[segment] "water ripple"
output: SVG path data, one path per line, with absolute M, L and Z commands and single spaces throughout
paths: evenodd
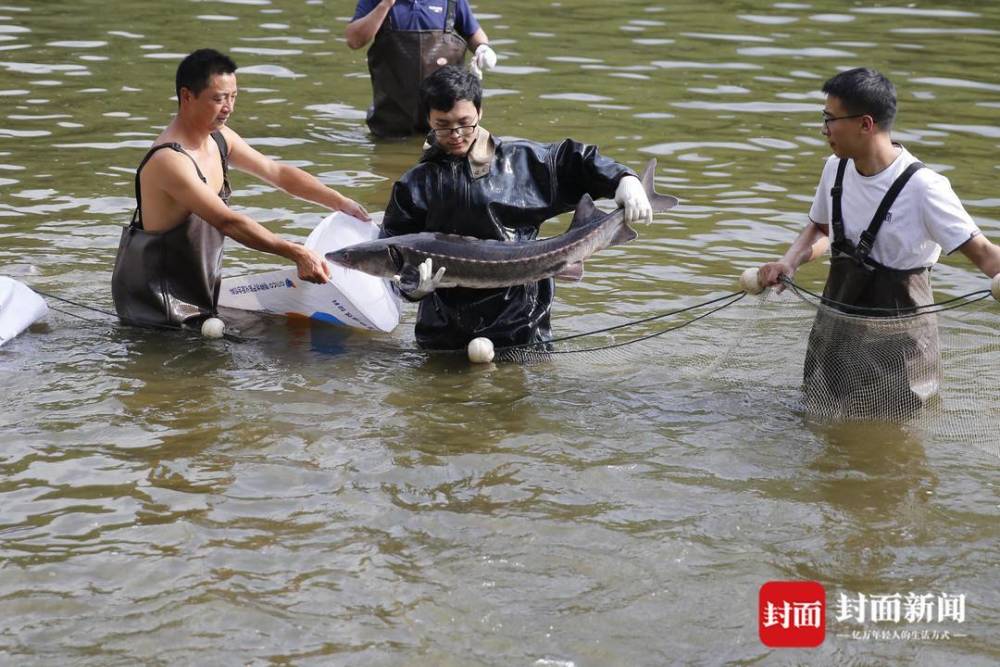
M 941 27 L 939 28 L 892 28 L 890 32 L 901 34 L 940 35 L 983 35 L 990 36 L 1000 34 L 1000 31 L 984 28 L 949 28 Z
M 277 56 L 300 55 L 304 52 L 297 49 L 285 49 L 263 48 L 257 47 L 253 48 L 247 47 L 233 47 L 229 50 L 234 53 L 244 53 L 263 56 Z
M 856 55 L 849 52 L 839 50 L 820 47 L 808 47 L 796 49 L 792 48 L 768 47 L 748 47 L 739 49 L 736 51 L 742 55 L 754 57 L 781 57 L 788 56 L 799 57 L 822 58 L 853 57 Z
M 748 63 L 716 63 L 689 61 L 653 61 L 651 64 L 657 67 L 665 69 L 697 69 L 740 70 L 756 70 L 761 69 L 760 65 Z
M 123 148 L 149 148 L 152 137 L 151 135 L 150 139 L 144 140 L 130 140 L 115 142 L 93 142 L 71 143 L 62 143 L 52 144 L 57 148 L 90 148 L 102 150 L 117 150 Z
M 809 112 L 814 113 L 819 110 L 817 105 L 786 103 L 753 102 L 737 103 L 728 103 L 694 101 L 690 102 L 679 102 L 671 103 L 671 106 L 688 109 L 703 109 L 719 111 L 728 111 L 758 113 L 791 112 Z
M 491 71 L 498 74 L 519 75 L 525 75 L 549 72 L 550 70 L 546 68 L 531 66 L 498 65 Z
M 328 104 L 309 105 L 305 107 L 307 110 L 314 111 L 323 116 L 328 116 L 334 118 L 349 120 L 365 120 L 367 112 L 344 104 L 336 103 L 330 103 Z
M 794 17 L 770 15 L 766 16 L 760 15 L 739 15 L 740 19 L 748 22 L 765 25 L 788 25 L 796 22 L 800 19 Z
M 979 81 L 942 77 L 917 77 L 910 80 L 913 83 L 950 87 L 965 88 L 977 90 L 984 90 L 994 92 L 1000 92 L 1000 84 L 987 83 Z
M 67 48 L 95 48 L 105 46 L 109 43 L 105 41 L 84 41 L 55 41 L 46 43 L 49 46 Z
M 282 66 L 274 65 L 252 65 L 239 68 L 239 74 L 244 75 L 248 74 L 269 76 L 281 79 L 292 79 L 304 77 L 305 75 L 296 73 L 289 69 Z
M 23 137 L 21 138 L 47 136 L 51 135 L 51 132 L 42 130 L 38 130 L 30 131 L 26 130 L 22 131 L 3 128 L 0 128 L 0 136 L 11 137 Z
M 756 35 L 728 34 L 710 33 L 700 33 L 694 32 L 692 33 L 681 33 L 683 36 L 697 39 L 708 40 L 715 40 L 737 42 L 746 42 L 771 43 L 775 40 L 773 38 Z
M 639 148 L 640 152 L 664 156 L 697 148 L 708 148 L 760 152 L 764 150 L 763 148 L 749 144 L 738 143 L 734 142 L 667 142 Z
M 948 18 L 970 18 L 979 17 L 980 14 L 972 12 L 967 12 L 959 10 L 935 9 L 925 9 L 909 6 L 907 7 L 869 7 L 853 8 L 849 11 L 861 14 L 898 15 L 913 17 Z
M 87 72 L 89 71 L 85 66 L 69 64 L 52 64 L 30 63 L 8 62 L 0 62 L 0 66 L 9 71 L 30 74 L 48 74 L 62 72 Z
M 987 138 L 1000 138 L 1000 127 L 994 126 L 972 125 L 950 124 L 938 124 L 934 123 L 929 125 L 929 127 L 950 132 L 963 132 Z
M 857 17 L 843 14 L 816 14 L 809 16 L 810 20 L 823 23 L 848 23 L 856 20 Z
M 586 93 L 574 93 L 568 92 L 566 93 L 553 93 L 538 95 L 541 99 L 564 100 L 586 102 L 594 102 L 609 101 L 614 98 Z

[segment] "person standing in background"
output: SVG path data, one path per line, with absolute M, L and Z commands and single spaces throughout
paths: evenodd
M 466 49 L 474 53 L 469 69 L 481 79 L 484 70 L 494 68 L 497 56 L 488 44 L 488 37 L 479 25 L 466 0 L 359 0 L 354 16 L 345 31 L 348 47 L 357 50 L 372 42 L 367 57 L 373 92 L 373 102 L 367 114 L 367 125 L 375 137 L 398 137 L 426 133 L 429 129 L 425 116 L 419 112 L 419 84 L 425 78 L 444 65 L 463 65 Z

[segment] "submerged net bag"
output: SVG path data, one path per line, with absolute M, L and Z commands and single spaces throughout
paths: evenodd
M 652 363 L 669 369 L 670 378 L 706 384 L 720 383 L 752 402 L 782 398 L 782 403 L 818 422 L 861 420 L 895 423 L 923 433 L 925 442 L 953 442 L 973 445 L 1000 457 L 1000 346 L 996 323 L 1000 308 L 986 290 L 917 310 L 913 315 L 889 317 L 846 313 L 825 304 L 821 297 L 794 286 L 779 294 L 769 289 L 759 296 L 734 293 L 689 306 L 591 331 L 564 336 L 544 345 L 498 348 L 496 360 L 520 363 L 561 363 L 584 359 L 590 370 L 603 362 L 626 377 L 630 366 L 648 366 Z
M 847 314 L 822 302 L 822 298 L 794 287 L 778 295 L 771 291 L 745 301 L 740 326 L 733 321 L 731 342 L 706 363 L 705 375 L 753 388 L 754 393 L 778 386 L 801 386 L 801 409 L 811 417 L 823 421 L 868 420 L 902 423 L 924 432 L 931 441 L 940 439 L 976 445 L 985 451 L 1000 457 L 1000 346 L 996 325 L 998 307 L 985 291 L 923 309 L 911 315 L 891 317 Z
M 889 318 L 846 315 L 822 303 L 817 308 L 808 338 L 803 367 L 803 388 L 805 407 L 810 413 L 833 419 L 872 419 L 898 421 L 906 418 L 932 400 L 938 397 L 942 372 L 939 348 L 938 320 L 935 313 Z

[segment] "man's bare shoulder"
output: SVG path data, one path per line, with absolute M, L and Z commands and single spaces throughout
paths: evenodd
M 198 181 L 197 171 L 191 158 L 183 153 L 172 148 L 162 148 L 154 153 L 149 159 L 143 168 L 143 174 L 144 180 L 152 181 L 160 184 L 161 188 L 193 179 Z
M 185 163 L 191 164 L 190 159 L 181 152 L 175 148 L 179 145 L 168 142 L 162 142 L 156 145 L 165 147 L 156 150 L 149 158 L 143 171 L 150 168 L 159 169 L 173 169 Z

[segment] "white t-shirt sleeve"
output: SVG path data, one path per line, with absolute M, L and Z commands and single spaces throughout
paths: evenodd
M 809 217 L 812 222 L 828 226 L 831 222 L 832 212 L 830 208 L 831 203 L 830 191 L 835 181 L 836 172 L 839 161 L 835 156 L 831 156 L 826 162 L 809 212 Z
M 928 170 L 920 170 L 928 174 L 925 182 L 926 192 L 921 212 L 924 224 L 928 234 L 947 254 L 952 252 L 981 232 L 952 189 L 949 181 L 946 177 Z

